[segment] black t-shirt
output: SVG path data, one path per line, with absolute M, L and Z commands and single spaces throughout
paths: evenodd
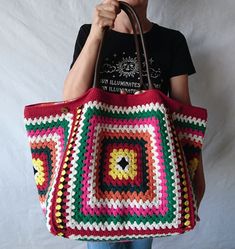
M 185 74 L 191 75 L 196 72 L 193 64 L 186 40 L 184 36 L 181 32 L 161 26 L 155 23 L 153 23 L 152 29 L 144 34 L 144 37 L 148 58 L 151 80 L 155 88 L 158 88 L 166 94 L 169 94 L 169 79 L 174 76 Z M 100 73 L 100 86 L 105 90 L 111 92 L 118 92 L 122 89 L 129 93 L 133 93 L 140 88 L 139 70 L 133 34 L 123 33 L 112 30 L 109 30 L 104 41 L 104 48 L 102 52 L 102 57 Z M 90 31 L 91 24 L 83 24 L 80 28 L 77 38 L 74 51 L 73 60 L 70 69 L 71 69 L 85 43 Z M 143 54 L 142 52 L 142 62 L 144 85 L 144 89 L 147 89 L 146 81 L 147 83 L 146 70 Z

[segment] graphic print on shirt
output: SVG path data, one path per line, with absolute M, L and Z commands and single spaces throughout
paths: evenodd
M 127 92 L 132 94 L 140 88 L 140 83 L 139 70 L 136 51 L 134 57 L 133 55 L 129 55 L 123 52 L 121 56 L 114 54 L 111 58 L 105 57 L 100 71 L 101 76 L 100 79 L 101 87 L 105 90 L 110 92 L 114 92 L 119 93 L 121 89 Z M 161 69 L 157 65 L 152 57 L 148 59 L 150 75 L 153 84 L 156 89 L 160 88 L 163 81 L 162 76 Z M 142 68 L 144 84 L 144 89 L 148 88 L 147 87 L 147 77 L 146 66 L 145 62 L 142 62 Z M 144 58 L 142 53 L 142 60 Z
M 118 62 L 116 70 L 119 74 L 119 76 L 123 76 L 127 78 L 129 77 L 133 77 L 139 72 L 138 67 L 137 57 L 133 58 L 129 56 L 125 58 L 123 57 L 121 61 L 119 62 Z

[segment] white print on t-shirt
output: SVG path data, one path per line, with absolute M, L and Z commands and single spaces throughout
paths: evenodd
M 111 92 L 117 92 L 119 93 L 121 88 L 122 89 L 126 91 L 125 92 L 132 94 L 137 91 L 140 87 L 140 83 L 136 82 L 132 82 L 117 80 L 101 79 L 100 83 L 103 90 Z
M 139 69 L 138 64 L 137 57 L 126 56 L 124 51 L 120 60 L 118 54 L 114 54 L 112 59 L 106 57 L 103 64 L 100 72 L 101 76 L 100 82 L 103 89 L 112 92 L 120 92 L 120 88 L 124 90 L 128 93 L 133 93 L 140 88 L 139 75 Z M 162 82 L 161 73 L 161 69 L 155 65 L 153 57 L 149 59 L 148 58 L 150 76 L 153 81 L 154 88 L 160 88 L 161 86 L 160 82 Z M 147 76 L 146 66 L 145 62 L 142 62 L 142 75 Z
M 113 59 L 112 61 L 107 57 L 105 58 L 105 62 L 102 67 L 100 73 L 113 74 L 113 75 L 115 79 L 115 72 L 118 73 L 119 78 L 120 77 L 130 78 L 130 77 L 134 78 L 136 74 L 139 74 L 139 71 L 137 57 L 133 57 L 130 56 L 126 57 L 122 57 L 119 61 L 115 63 Z M 161 70 L 158 66 L 156 69 L 154 68 L 150 66 L 154 64 L 154 61 L 152 57 L 148 59 L 150 75 L 152 79 L 155 79 L 161 76 Z M 142 63 L 143 76 L 147 76 L 146 67 L 145 62 Z M 115 57 L 118 55 L 114 54 L 113 56 Z
M 137 57 L 133 58 L 129 56 L 130 57 L 122 58 L 122 60 L 116 64 L 116 70 L 119 74 L 119 76 L 123 76 L 127 78 L 130 77 L 134 77 L 136 73 L 138 73 L 139 72 L 138 67 Z

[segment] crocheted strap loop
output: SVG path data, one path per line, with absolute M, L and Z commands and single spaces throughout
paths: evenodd
M 128 16 L 130 20 L 133 29 L 134 35 L 135 45 L 137 54 L 137 58 L 140 75 L 140 89 L 143 89 L 143 76 L 141 62 L 141 56 L 139 44 L 136 30 L 135 26 L 135 22 L 137 24 L 140 36 L 141 43 L 143 51 L 147 74 L 148 84 L 148 89 L 154 89 L 153 85 L 151 82 L 151 76 L 150 78 L 148 59 L 145 45 L 144 40 L 142 28 L 140 22 L 136 13 L 132 7 L 128 4 L 124 2 L 120 1 L 119 0 L 120 7 Z M 94 75 L 94 82 L 93 87 L 99 87 L 100 77 L 99 78 L 99 73 L 101 65 L 101 53 L 103 49 L 105 37 L 109 28 L 110 27 L 105 27 L 101 41 L 99 47 L 96 63 Z

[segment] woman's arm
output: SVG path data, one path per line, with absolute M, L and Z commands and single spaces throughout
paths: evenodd
M 101 4 L 97 5 L 94 12 L 94 16 L 90 32 L 86 41 L 80 53 L 73 66 L 67 75 L 64 82 L 63 99 L 67 100 L 79 97 L 90 88 L 92 83 L 95 66 L 99 45 L 103 35 L 104 26 L 113 27 L 117 14 L 120 12 L 118 0 L 104 0 Z
M 186 75 L 181 75 L 170 78 L 170 96 L 171 98 L 179 101 L 186 104 L 190 104 L 191 106 L 190 94 L 189 96 L 188 79 L 188 75 L 184 74 Z
M 99 39 L 96 39 L 89 35 L 79 55 L 70 71 L 68 73 L 65 79 L 64 84 L 63 95 L 63 99 L 66 100 L 72 99 L 80 96 L 90 88 L 93 76 L 94 68 L 100 42 Z
M 188 75 L 180 75 L 178 76 L 172 77 L 170 80 L 170 86 L 171 90 L 170 91 L 170 97 L 186 104 L 190 104 L 191 106 L 191 103 L 188 85 Z M 204 175 L 203 166 L 202 156 L 200 153 L 200 159 L 199 164 L 194 176 L 193 181 L 198 208 L 203 197 L 205 190 L 205 179 Z

